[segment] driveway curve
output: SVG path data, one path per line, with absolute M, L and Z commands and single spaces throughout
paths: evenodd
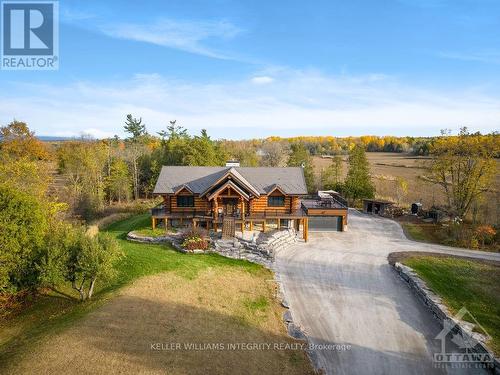
M 387 257 L 389 253 L 400 251 L 423 251 L 445 253 L 492 260 L 500 260 L 500 254 L 495 254 L 410 241 L 405 236 L 400 225 L 394 221 L 361 213 L 350 209 L 348 232 L 333 232 L 311 233 L 309 242 L 295 245 L 279 252 L 276 257 L 276 270 L 282 284 L 295 323 L 304 329 L 312 344 L 318 345 L 313 352 L 314 362 L 328 374 L 456 374 L 483 373 L 480 369 L 440 369 L 433 366 L 433 353 L 439 352 L 440 342 L 434 339 L 441 329 L 438 323 L 388 264 Z M 350 349 L 327 346 L 326 344 L 350 345 Z M 454 343 L 447 343 L 447 349 L 453 347 Z

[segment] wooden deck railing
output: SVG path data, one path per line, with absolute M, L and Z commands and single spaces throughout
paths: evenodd
M 162 206 L 158 206 L 151 209 L 152 216 L 157 217 L 161 217 L 169 215 L 173 215 L 185 218 L 202 217 L 213 217 L 214 215 L 212 211 L 201 211 L 190 208 L 178 209 L 173 213 Z M 285 212 L 281 209 L 267 209 L 266 211 L 255 213 L 245 213 L 244 219 L 247 220 L 253 219 L 280 218 L 303 216 L 303 211 L 300 209 L 292 212 L 286 211 Z M 223 215 L 219 215 L 214 218 L 222 223 L 223 217 L 231 217 L 237 220 L 243 220 L 243 214 L 225 214 Z

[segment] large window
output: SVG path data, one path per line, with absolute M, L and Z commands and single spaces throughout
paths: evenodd
M 194 207 L 194 196 L 177 196 L 177 206 L 180 207 Z
M 283 196 L 269 196 L 268 199 L 268 207 L 281 207 L 285 206 L 285 197 Z

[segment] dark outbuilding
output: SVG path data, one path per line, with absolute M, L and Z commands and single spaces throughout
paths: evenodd
M 383 215 L 390 206 L 394 205 L 394 202 L 388 201 L 389 200 L 375 199 L 364 199 L 363 202 L 363 212 L 368 213 L 374 214 Z

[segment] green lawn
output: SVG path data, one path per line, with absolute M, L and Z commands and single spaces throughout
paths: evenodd
M 500 266 L 492 264 L 450 257 L 417 256 L 404 259 L 403 263 L 414 269 L 433 291 L 442 297 L 445 303 L 454 314 L 464 306 L 484 328 L 493 339 L 489 344 L 496 354 L 500 354 Z
M 434 224 L 429 224 L 401 223 L 406 233 L 412 240 L 424 242 L 435 243 L 443 244 L 443 241 L 436 234 L 436 228 Z
M 76 300 L 77 295 L 67 286 L 61 286 L 60 290 L 67 296 L 49 291 L 38 296 L 20 315 L 6 321 L 0 321 L 0 369 L 3 362 L 20 354 L 32 345 L 49 334 L 55 333 L 69 326 L 90 311 L 101 305 L 114 295 L 117 290 L 140 277 L 162 272 L 171 271 L 184 278 L 191 279 L 195 278 L 199 271 L 212 267 L 231 267 L 258 274 L 271 273 L 260 266 L 249 262 L 225 258 L 215 254 L 201 255 L 192 255 L 179 253 L 167 245 L 133 243 L 126 240 L 126 235 L 130 230 L 147 228 L 150 224 L 150 214 L 143 214 L 112 224 L 106 228 L 107 232 L 112 233 L 118 240 L 126 256 L 117 265 L 118 275 L 112 280 L 105 282 L 98 282 L 96 286 L 97 290 L 92 300 L 81 303 Z M 76 297 L 69 299 L 67 295 Z
M 165 236 L 166 234 L 165 228 L 161 225 L 158 226 L 154 229 L 151 228 L 151 218 L 149 217 L 144 220 L 138 222 L 136 227 L 134 227 L 134 233 L 144 236 L 150 237 L 154 237 Z M 174 228 L 170 227 L 169 229 L 169 233 L 174 233 L 178 231 Z

